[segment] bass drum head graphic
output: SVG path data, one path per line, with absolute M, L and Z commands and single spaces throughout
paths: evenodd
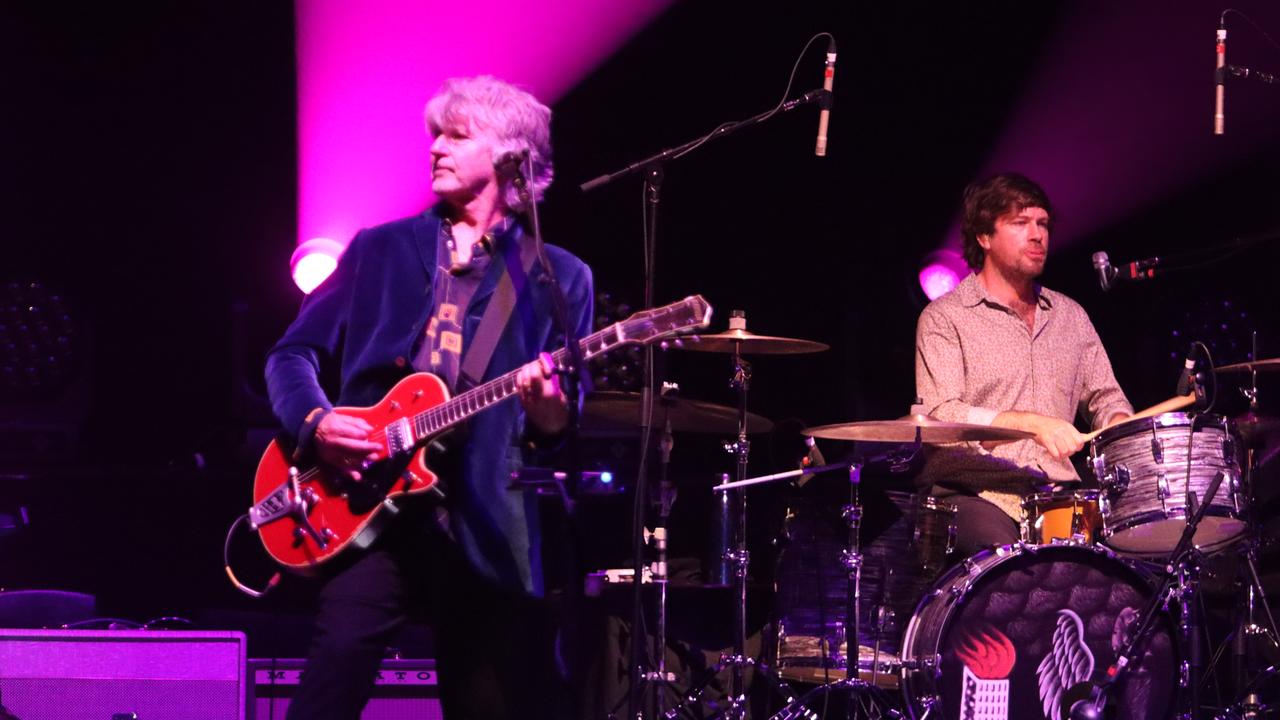
M 1015 545 L 982 552 L 946 573 L 916 609 L 904 637 L 902 684 L 911 716 L 961 720 L 1068 720 L 1071 703 L 1087 696 L 1091 684 L 1102 683 L 1154 591 L 1148 574 L 1102 547 L 1059 545 L 1032 547 Z M 1160 720 L 1173 717 L 1177 704 L 1177 658 L 1170 619 L 1161 616 L 1136 665 L 1108 693 L 1104 717 L 1125 720 Z

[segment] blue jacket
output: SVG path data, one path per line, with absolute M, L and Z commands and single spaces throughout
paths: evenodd
M 436 210 L 360 231 L 351 242 L 334 272 L 304 300 L 298 316 L 267 356 L 266 379 L 273 410 L 286 432 L 306 446 L 310 440 L 306 417 L 315 408 L 374 405 L 411 370 L 414 344 L 423 334 L 433 306 L 432 293 L 440 218 Z M 542 585 L 537 519 L 531 497 L 510 489 L 510 473 L 524 464 L 524 414 L 518 400 L 512 399 L 481 412 L 470 420 L 461 456 L 462 478 L 446 477 L 450 530 L 478 571 L 505 586 L 540 596 Z M 542 271 L 537 262 L 494 352 L 483 380 L 493 379 L 563 344 L 563 336 L 556 330 L 548 284 L 535 281 Z M 591 271 L 582 261 L 561 248 L 547 245 L 547 255 L 567 299 L 569 317 L 581 338 L 591 330 L 593 293 Z M 470 344 L 500 276 L 503 262 L 493 262 L 468 305 L 463 327 L 464 351 Z M 514 242 L 516 233 L 506 233 L 497 243 Z M 336 402 L 329 400 L 336 387 Z

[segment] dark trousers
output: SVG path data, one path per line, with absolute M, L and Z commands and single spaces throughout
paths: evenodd
M 970 557 L 980 550 L 996 545 L 1012 544 L 1020 540 L 1020 529 L 1017 523 L 997 506 L 975 495 L 960 494 L 938 494 L 938 499 L 957 506 L 956 525 L 957 523 L 956 551 L 953 557 L 960 560 Z
M 438 680 L 443 711 L 448 720 L 493 720 L 566 717 L 570 712 L 563 699 L 570 696 L 557 669 L 554 624 L 544 602 L 499 589 L 476 574 L 453 543 L 415 518 L 403 517 L 370 550 L 348 560 L 324 581 L 306 673 L 287 717 L 291 720 L 353 720 L 358 718 L 372 691 L 376 673 L 389 641 L 410 615 L 425 614 L 435 629 Z

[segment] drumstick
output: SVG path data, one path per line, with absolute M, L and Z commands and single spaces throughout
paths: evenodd
M 1111 428 L 1124 423 L 1182 409 L 1195 403 L 1197 396 L 1193 393 L 1168 399 L 1134 414 L 1130 416 L 1084 435 L 1085 442 L 1091 441 L 1102 433 Z

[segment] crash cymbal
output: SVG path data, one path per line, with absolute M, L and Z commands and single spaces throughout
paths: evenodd
M 803 430 L 804 435 L 828 439 L 901 443 L 914 442 L 918 432 L 922 443 L 944 443 L 962 441 L 1008 441 L 1034 438 L 1032 433 L 1006 428 L 983 425 L 945 422 L 925 415 L 910 415 L 896 420 L 884 421 L 866 421 L 827 425 Z
M 1280 358 L 1269 358 L 1260 360 L 1239 363 L 1217 367 L 1213 370 L 1219 373 L 1242 372 L 1256 369 L 1259 371 L 1280 371 Z
M 707 352 L 753 354 L 800 354 L 826 351 L 830 346 L 818 342 L 800 339 L 758 335 L 742 329 L 733 329 L 722 333 L 686 335 L 676 347 L 681 349 L 700 352 Z
M 668 418 L 673 431 L 699 433 L 736 433 L 738 429 L 738 412 L 735 408 L 687 398 L 676 397 L 668 400 L 655 400 L 651 425 L 660 432 Z M 586 398 L 583 413 L 583 422 L 589 429 L 622 428 L 639 428 L 642 418 L 640 394 L 614 391 L 602 391 L 589 394 Z M 747 413 L 747 432 L 752 433 L 768 432 L 774 426 L 770 420 L 757 414 Z

